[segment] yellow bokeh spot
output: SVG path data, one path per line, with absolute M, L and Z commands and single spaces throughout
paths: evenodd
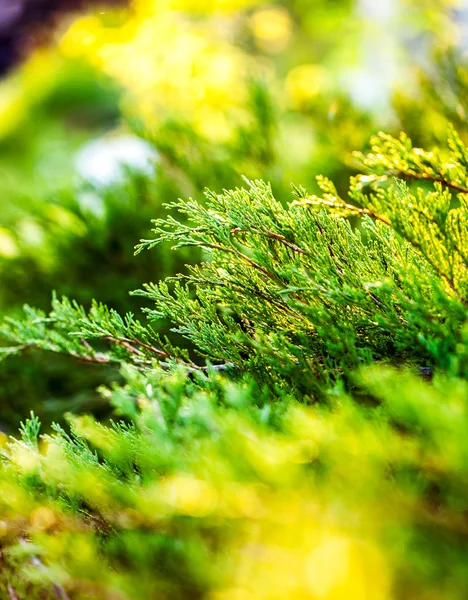
M 259 597 L 250 592 L 244 588 L 237 587 L 233 587 L 225 590 L 218 590 L 210 594 L 209 599 L 212 600 L 254 600 Z
M 0 84 L 0 138 L 8 135 L 13 132 L 26 116 L 28 105 L 24 98 L 23 91 L 19 83 L 16 79 L 6 80 Z
M 75 20 L 62 37 L 60 44 L 63 52 L 66 56 L 75 57 L 82 56 L 85 50 L 95 50 L 98 45 L 103 39 L 101 22 L 97 16 L 90 16 L 92 15 Z
M 308 586 L 317 600 L 382 600 L 388 597 L 388 578 L 383 559 L 375 548 L 344 537 L 334 536 L 329 536 L 310 554 L 306 562 Z
M 30 520 L 32 527 L 39 530 L 44 530 L 48 529 L 56 524 L 57 520 L 55 515 L 52 510 L 43 506 L 36 509 L 31 513 Z
M 286 80 L 286 88 L 291 104 L 296 108 L 300 108 L 307 104 L 314 97 L 321 92 L 326 91 L 329 85 L 329 76 L 327 70 L 320 65 L 314 64 L 305 64 L 293 68 L 288 74 Z
M 11 450 L 11 459 L 20 473 L 25 474 L 29 474 L 36 473 L 39 468 L 41 462 L 41 458 L 38 452 L 34 449 L 23 443 L 17 443 Z
M 178 10 L 191 11 L 191 12 L 208 14 L 216 12 L 231 12 L 241 10 L 253 5 L 258 4 L 259 0 L 171 0 L 170 4 L 173 9 Z
M 46 96 L 50 89 L 54 87 L 61 72 L 62 66 L 62 62 L 59 56 L 51 50 L 47 49 L 41 49 L 35 51 L 22 67 L 18 75 L 21 79 L 23 92 L 27 90 L 27 94 L 32 101 L 37 101 Z
M 12 234 L 6 229 L 0 228 L 0 257 L 11 258 L 15 258 L 19 253 L 19 249 L 15 240 Z
M 32 107 L 42 99 L 56 82 L 60 67 L 60 61 L 54 53 L 48 50 L 38 50 L 9 78 L 0 83 L 0 139 L 15 132 L 22 122 L 26 121 L 29 116 Z
M 260 519 L 268 517 L 270 508 L 264 501 L 263 496 L 267 491 L 260 486 L 256 486 L 232 482 L 228 485 L 224 486 L 222 493 L 222 506 L 219 512 L 225 516 L 233 518 L 237 518 Z
M 78 236 L 85 235 L 87 230 L 85 223 L 70 211 L 58 205 L 50 204 L 47 209 L 47 215 L 49 219 L 63 230 L 66 230 Z
M 216 507 L 218 499 L 217 491 L 208 483 L 191 477 L 177 476 L 162 482 L 161 491 L 163 500 L 173 508 L 176 512 L 190 516 L 199 517 L 204 516 L 212 512 Z
M 263 9 L 256 11 L 251 18 L 251 26 L 254 37 L 258 46 L 263 50 L 267 52 L 279 52 L 283 50 L 292 38 L 293 28 L 293 22 L 288 12 L 281 7 Z
M 230 137 L 232 129 L 231 129 L 229 121 L 224 115 L 214 110 L 206 109 L 201 108 L 194 116 L 193 123 L 199 133 L 206 138 L 214 141 L 221 142 L 227 141 Z
M 0 521 L 0 538 L 5 537 L 8 533 L 8 525 L 5 521 L 1 520 Z
M 118 26 L 109 27 L 98 15 L 77 19 L 63 35 L 59 46 L 62 53 L 67 57 L 84 59 L 116 80 L 126 90 L 121 107 L 127 114 L 140 116 L 150 128 L 172 117 L 191 123 L 198 135 L 221 142 L 231 138 L 237 124 L 248 118 L 245 108 L 247 93 L 247 80 L 259 65 L 228 40 L 230 35 L 223 31 L 215 32 L 211 20 L 189 19 L 189 14 L 181 11 L 206 7 L 206 3 L 155 0 L 151 2 L 135 2 L 133 8 Z M 210 4 L 225 8 L 243 7 L 251 2 L 222 2 L 213 0 Z

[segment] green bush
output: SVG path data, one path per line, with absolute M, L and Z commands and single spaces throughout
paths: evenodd
M 92 416 L 67 416 L 67 426 L 55 425 L 41 436 L 39 420 L 34 415 L 22 425 L 20 439 L 3 439 L 1 476 L 1 575 L 5 598 L 305 598 L 316 599 L 465 598 L 468 592 L 466 505 L 468 501 L 467 443 L 468 359 L 468 151 L 452 129 L 446 147 L 425 151 L 412 145 L 407 137 L 376 136 L 369 155 L 356 155 L 366 173 L 352 179 L 348 199 L 341 199 L 330 181 L 319 177 L 320 197 L 294 187 L 294 202 L 284 207 L 264 182 L 249 183 L 245 189 L 208 194 L 203 204 L 190 199 L 169 206 L 184 215 L 180 222 L 174 215 L 154 221 L 155 238 L 141 241 L 137 252 L 165 243 L 203 252 L 204 259 L 186 272 L 137 293 L 153 303 L 145 322 L 95 302 L 88 312 L 79 303 L 54 297 L 50 314 L 25 306 L 23 318 L 7 318 L 1 332 L 6 341 L 4 358 L 33 350 L 71 357 L 102 372 L 101 399 L 115 410 L 115 420 L 98 422 Z M 157 320 L 170 319 L 175 332 L 197 350 L 181 349 L 157 332 Z M 108 367 L 119 368 L 121 380 L 110 384 L 104 378 Z
M 202 201 L 202 189 L 230 189 L 240 184 L 242 173 L 252 180 L 261 177 L 270 182 L 276 199 L 286 206 L 291 180 L 318 194 L 314 176 L 319 171 L 331 179 L 342 195 L 357 164 L 349 154 L 353 148 L 363 150 L 370 135 L 383 126 L 392 132 L 406 130 L 418 146 L 441 143 L 449 121 L 454 122 L 461 138 L 466 144 L 466 58 L 457 43 L 453 1 L 408 2 L 418 10 L 396 10 L 387 23 L 362 12 L 353 0 L 329 2 L 230 0 L 159 2 L 134 0 L 128 10 L 110 9 L 79 13 L 59 25 L 50 46 L 37 49 L 0 86 L 0 192 L 2 199 L 0 226 L 0 315 L 17 316 L 24 301 L 46 310 L 51 292 L 72 297 L 89 309 L 93 298 L 123 313 L 140 313 L 140 300 L 127 294 L 149 279 L 156 282 L 200 259 L 193 246 L 174 254 L 162 247 L 133 259 L 134 240 L 149 236 L 149 218 L 163 216 L 162 203 L 191 195 Z M 90 364 L 71 365 L 66 358 L 29 352 L 27 361 L 15 359 L 1 366 L 2 411 L 0 426 L 11 432 L 32 407 L 44 423 L 61 419 L 64 410 L 87 410 L 103 417 L 107 408 L 93 391 L 102 374 Z M 76 154 L 93 139 L 109 143 L 130 133 L 150 144 L 157 158 L 154 172 L 129 174 L 116 184 L 103 188 L 76 181 Z M 388 88 L 373 65 L 388 55 L 399 75 Z M 370 71 L 379 100 L 363 102 L 362 76 Z M 172 336 L 167 321 L 159 321 L 158 332 Z M 365 44 L 369 43 L 377 50 L 370 63 Z M 115 368 L 108 370 L 108 379 L 118 378 Z M 89 200 L 99 208 L 89 210 Z M 177 342 L 192 347 L 187 339 Z

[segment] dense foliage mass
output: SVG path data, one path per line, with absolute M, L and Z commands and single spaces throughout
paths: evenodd
M 0 600 L 282 599 L 339 600 L 464 600 L 468 595 L 467 455 L 468 347 L 468 101 L 466 12 L 456 0 L 273 0 L 130 0 L 126 2 L 15 0 L 0 8 L 0 35 L 10 46 L 15 24 L 25 33 L 13 40 L 24 61 L 0 85 Z M 28 21 L 51 6 L 82 7 L 30 38 Z
M 367 4 L 362 0 L 319 0 L 131 0 L 127 2 L 73 2 L 53 4 L 96 8 L 54 13 L 55 27 L 37 36 L 52 43 L 39 46 L 25 59 L 32 44 L 17 37 L 25 61 L 0 84 L 0 315 L 17 316 L 24 302 L 47 310 L 51 290 L 70 296 L 88 309 L 93 298 L 122 313 L 132 311 L 140 318 L 140 300 L 127 294 L 149 279 L 157 281 L 201 259 L 193 246 L 172 254 L 164 245 L 133 260 L 134 240 L 150 236 L 149 219 L 163 216 L 162 203 L 192 196 L 203 202 L 202 189 L 231 189 L 240 184 L 241 175 L 270 182 L 276 198 L 285 203 L 291 180 L 318 194 L 315 176 L 319 172 L 333 180 L 339 192 L 345 195 L 350 174 L 357 172 L 351 150 L 364 150 L 370 135 L 383 128 L 394 134 L 404 129 L 419 147 L 443 143 L 449 121 L 454 123 L 462 140 L 466 143 L 467 87 L 463 33 L 455 0 L 405 0 Z M 85 361 L 73 366 L 61 356 L 29 352 L 27 360 L 12 359 L 0 366 L 2 405 L 0 427 L 11 433 L 32 407 L 47 426 L 69 408 L 103 414 L 107 410 L 94 390 L 103 375 Z M 39 15 L 45 19 L 47 0 L 18 0 L 0 9 L 0 25 L 10 37 L 13 27 Z M 160 320 L 157 331 L 172 336 L 167 321 Z M 107 371 L 108 382 L 118 376 L 112 368 Z
M 294 200 L 286 207 L 276 200 L 270 186 L 257 180 L 231 192 L 208 193 L 203 204 L 191 199 L 170 205 L 170 216 L 154 221 L 155 238 L 141 241 L 137 253 L 168 241 L 175 248 L 199 248 L 205 257 L 185 273 L 136 292 L 150 302 L 147 323 L 95 302 L 89 312 L 69 299 L 54 298 L 50 314 L 27 306 L 22 317 L 5 319 L 3 357 L 39 350 L 48 354 L 64 354 L 104 369 L 118 366 L 122 380 L 100 386 L 101 398 L 115 409 L 115 420 L 100 422 L 89 416 L 67 416 L 68 423 L 43 434 L 34 414 L 22 426 L 20 439 L 3 439 L 1 471 L 1 575 L 5 598 L 210 598 L 408 599 L 413 598 L 463 599 L 468 592 L 466 505 L 467 501 L 468 337 L 468 151 L 453 129 L 445 147 L 428 151 L 413 147 L 408 137 L 376 136 L 369 154 L 355 156 L 366 172 L 352 179 L 348 199 L 341 198 L 330 180 L 319 177 L 320 196 L 294 187 Z M 151 325 L 167 318 L 196 351 L 179 350 Z

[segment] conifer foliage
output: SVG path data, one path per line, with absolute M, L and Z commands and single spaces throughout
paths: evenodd
M 42 435 L 35 415 L 21 426 L 21 438 L 2 443 L 0 544 L 5 598 L 249 598 L 372 599 L 428 597 L 465 599 L 468 589 L 466 565 L 468 483 L 466 428 L 468 416 L 468 151 L 451 129 L 447 147 L 428 151 L 413 147 L 408 137 L 377 136 L 368 155 L 355 155 L 364 172 L 351 180 L 349 198 L 342 199 L 331 181 L 319 176 L 320 196 L 295 186 L 293 200 L 283 205 L 267 183 L 246 181 L 245 187 L 220 193 L 207 192 L 205 201 L 181 200 L 168 206 L 169 216 L 154 222 L 154 238 L 139 242 L 137 253 L 161 244 L 202 249 L 204 261 L 165 281 L 147 285 L 137 293 L 148 303 L 146 324 L 95 303 L 88 311 L 70 300 L 54 298 L 49 315 L 26 306 L 22 320 L 7 319 L 2 328 L 4 358 L 32 348 L 119 367 L 122 380 L 99 391 L 119 418 L 105 425 L 86 415 L 68 417 L 68 426 Z M 189 340 L 197 354 L 179 350 L 174 340 L 161 339 L 150 324 L 161 319 L 172 321 L 175 333 Z

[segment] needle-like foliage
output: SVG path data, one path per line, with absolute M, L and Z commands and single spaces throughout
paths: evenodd
M 54 298 L 50 315 L 26 306 L 23 319 L 8 319 L 0 330 L 7 343 L 2 355 L 19 354 L 31 348 L 62 354 L 93 363 L 120 366 L 120 382 L 100 387 L 100 395 L 122 420 L 102 423 L 89 416 L 67 416 L 68 424 L 41 436 L 39 420 L 34 415 L 22 425 L 20 439 L 3 439 L 0 473 L 0 580 L 7 598 L 146 599 L 152 598 L 356 600 L 430 598 L 461 600 L 468 595 L 467 553 L 468 453 L 468 355 L 467 280 L 468 152 L 452 130 L 447 149 L 428 152 L 412 147 L 409 139 L 379 135 L 369 155 L 358 157 L 368 172 L 352 179 L 348 198 L 342 199 L 331 182 L 320 177 L 321 197 L 296 187 L 290 204 L 280 203 L 267 183 L 249 181 L 244 189 L 207 194 L 205 203 L 183 200 L 169 206 L 184 216 L 155 220 L 154 239 L 141 241 L 137 253 L 162 243 L 202 250 L 206 259 L 187 272 L 137 292 L 155 305 L 147 309 L 149 320 L 170 319 L 176 332 L 189 339 L 200 355 L 192 358 L 158 337 L 151 327 L 94 302 L 89 312 L 74 302 Z
M 186 337 L 208 361 L 252 373 L 261 380 L 294 386 L 306 394 L 365 363 L 381 360 L 427 368 L 444 367 L 466 375 L 466 308 L 468 300 L 467 237 L 468 196 L 460 191 L 467 185 L 467 152 L 454 131 L 450 132 L 448 149 L 429 152 L 413 148 L 408 138 L 395 139 L 382 134 L 374 140 L 371 154 L 359 158 L 372 173 L 352 178 L 348 200 L 341 199 L 330 181 L 320 176 L 321 197 L 310 195 L 302 188 L 294 188 L 295 199 L 285 206 L 276 199 L 269 184 L 247 181 L 247 187 L 217 194 L 207 191 L 205 203 L 184 199 L 169 206 L 185 216 L 181 222 L 173 216 L 155 221 L 155 239 L 141 241 L 137 252 L 167 241 L 176 249 L 185 246 L 202 248 L 207 260 L 189 268 L 189 274 L 146 286 L 139 293 L 155 303 L 148 311 L 150 319 L 170 319 L 176 331 Z M 15 345 L 5 349 L 6 354 L 31 347 L 70 354 L 92 362 L 131 362 L 150 369 L 156 359 L 163 362 L 174 358 L 196 368 L 188 358 L 160 339 L 149 326 L 140 324 L 129 314 L 124 320 L 115 312 L 95 303 L 88 315 L 76 303 L 54 299 L 52 312 L 47 316 L 27 307 L 24 321 L 7 320 L 2 333 Z M 433 181 L 433 190 L 411 189 L 397 176 Z M 110 351 L 96 350 L 95 340 L 105 344 Z
M 272 368 L 275 376 L 289 374 L 294 380 L 318 378 L 379 359 L 429 366 L 453 367 L 466 373 L 466 355 L 458 350 L 466 343 L 464 329 L 468 299 L 468 196 L 461 192 L 454 198 L 451 192 L 455 184 L 460 188 L 468 180 L 463 162 L 466 151 L 453 131 L 449 140 L 451 151 L 442 163 L 443 152 L 428 153 L 412 148 L 410 142 L 381 135 L 382 148 L 374 143 L 373 153 L 362 160 L 370 169 L 382 155 L 375 174 L 352 178 L 348 201 L 340 198 L 330 180 L 318 178 L 323 196 L 309 196 L 304 189 L 295 188 L 296 199 L 286 207 L 276 200 L 269 185 L 259 182 L 249 183 L 247 188 L 216 194 L 208 192 L 205 206 L 191 200 L 170 205 L 189 218 L 189 225 L 171 218 L 155 221 L 155 239 L 141 242 L 138 251 L 169 240 L 176 247 L 201 246 L 210 260 L 190 268 L 190 275 L 146 287 L 143 294 L 157 304 L 149 313 L 151 318 L 171 318 L 180 333 L 190 338 L 210 360 L 228 361 L 248 370 L 253 368 L 264 373 Z M 402 180 L 388 177 L 395 174 L 427 179 L 431 173 L 435 189 L 426 192 L 420 187 L 413 193 Z M 432 155 L 432 171 L 424 166 Z M 348 217 L 360 218 L 353 226 Z

